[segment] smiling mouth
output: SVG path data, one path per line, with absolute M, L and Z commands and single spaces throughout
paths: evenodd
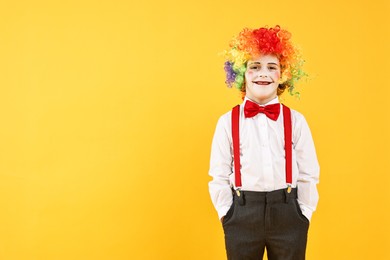
M 261 81 L 254 81 L 253 83 L 257 84 L 258 85 L 268 85 L 272 83 L 273 82 Z

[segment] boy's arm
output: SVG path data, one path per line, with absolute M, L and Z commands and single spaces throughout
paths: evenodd
M 300 114 L 296 114 L 294 134 L 294 149 L 296 154 L 296 158 L 299 171 L 297 182 L 298 194 L 298 202 L 303 213 L 310 222 L 313 213 L 316 209 L 319 197 L 316 185 L 319 183 L 319 166 L 316 154 L 315 148 L 310 129 L 304 117 Z
M 209 183 L 209 190 L 212 202 L 217 211 L 219 219 L 222 219 L 226 214 L 232 204 L 233 199 L 231 187 L 229 181 L 229 176 L 232 172 L 232 157 L 230 141 L 228 133 L 229 129 L 229 122 L 227 122 L 227 116 L 225 115 L 220 118 L 217 124 L 212 143 L 209 175 L 214 178 Z

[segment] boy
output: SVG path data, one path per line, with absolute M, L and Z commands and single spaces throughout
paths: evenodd
M 295 83 L 305 74 L 301 68 L 303 62 L 297 49 L 290 41 L 291 33 L 276 26 L 273 28 L 245 29 L 232 40 L 229 50 L 225 51 L 226 60 L 225 65 L 228 86 L 238 88 L 241 92 L 244 102 L 219 118 L 212 143 L 209 174 L 214 178 L 209 184 L 210 195 L 224 229 L 227 258 L 233 260 L 241 260 L 262 259 L 266 247 L 268 260 L 296 260 L 305 259 L 307 236 L 310 220 L 318 202 L 318 194 L 316 186 L 319 180 L 319 167 L 310 130 L 304 117 L 298 112 L 279 103 L 278 97 L 287 89 L 292 94 L 299 94 L 294 91 Z

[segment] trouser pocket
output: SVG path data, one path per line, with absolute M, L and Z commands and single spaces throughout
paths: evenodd
M 303 215 L 302 211 L 296 198 L 295 200 L 294 198 L 293 202 L 294 202 L 298 217 L 304 222 L 308 224 L 309 224 L 310 221 L 309 221 L 305 215 Z
M 223 220 L 223 224 L 224 224 L 228 221 L 230 220 L 233 215 L 235 206 L 235 202 L 234 200 L 228 211 L 224 217 Z

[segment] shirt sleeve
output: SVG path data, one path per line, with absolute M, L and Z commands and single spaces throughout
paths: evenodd
M 213 179 L 209 183 L 209 190 L 212 202 L 218 214 L 219 219 L 226 215 L 227 212 L 232 205 L 233 199 L 231 187 L 229 181 L 229 177 L 232 172 L 232 158 L 231 143 L 228 132 L 229 128 L 228 115 L 227 113 L 218 120 L 212 143 L 209 174 Z
M 303 115 L 297 113 L 295 114 L 294 143 L 294 148 L 296 155 L 297 165 L 299 170 L 297 182 L 298 194 L 298 202 L 302 211 L 305 216 L 310 221 L 313 213 L 316 209 L 319 198 L 317 189 L 317 185 L 319 182 L 319 166 L 316 153 L 315 148 L 310 129 Z

